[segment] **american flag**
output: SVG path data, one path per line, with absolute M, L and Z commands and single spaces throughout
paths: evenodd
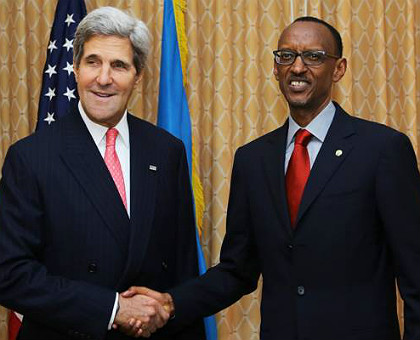
M 37 130 L 47 125 L 53 124 L 55 121 L 66 114 L 70 105 L 77 102 L 78 98 L 73 68 L 73 44 L 76 28 L 81 19 L 86 15 L 86 8 L 84 0 L 59 0 L 56 9 L 55 17 L 50 36 L 49 43 L 47 49 L 47 56 L 43 73 L 43 79 L 39 102 L 38 115 Z
M 22 320 L 22 315 L 13 311 L 9 311 L 8 331 L 8 336 L 9 340 L 16 340 L 19 330 Z

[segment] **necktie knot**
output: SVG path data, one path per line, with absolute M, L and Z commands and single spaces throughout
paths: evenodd
M 117 137 L 119 132 L 118 131 L 116 128 L 109 128 L 106 133 L 106 146 L 115 146 L 116 140 Z
M 305 147 L 307 146 L 312 136 L 312 134 L 307 130 L 303 129 L 299 129 L 296 133 L 295 138 L 295 144 L 299 144 Z

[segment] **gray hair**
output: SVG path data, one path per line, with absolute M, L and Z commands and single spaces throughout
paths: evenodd
M 140 20 L 114 7 L 102 7 L 92 11 L 85 16 L 78 26 L 75 35 L 73 50 L 76 69 L 80 66 L 81 59 L 83 54 L 84 43 L 88 41 L 93 36 L 99 35 L 108 36 L 117 36 L 125 38 L 129 38 L 133 49 L 133 61 L 138 75 L 144 69 L 149 51 L 150 45 L 149 31 L 146 25 Z

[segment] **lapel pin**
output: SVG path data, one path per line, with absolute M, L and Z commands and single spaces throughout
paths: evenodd
M 340 149 L 339 149 L 337 150 L 336 150 L 335 154 L 338 158 L 339 157 L 343 154 L 343 151 Z
M 153 165 L 149 165 L 149 170 L 153 171 L 157 171 L 157 166 Z

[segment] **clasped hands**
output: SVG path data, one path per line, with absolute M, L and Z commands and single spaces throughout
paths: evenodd
M 128 290 L 120 294 L 118 298 L 119 302 L 119 308 L 112 327 L 121 331 L 127 335 L 134 337 L 148 337 L 158 329 L 164 326 L 172 315 L 174 315 L 174 305 L 171 296 L 167 293 L 161 293 L 145 287 L 130 287 Z

